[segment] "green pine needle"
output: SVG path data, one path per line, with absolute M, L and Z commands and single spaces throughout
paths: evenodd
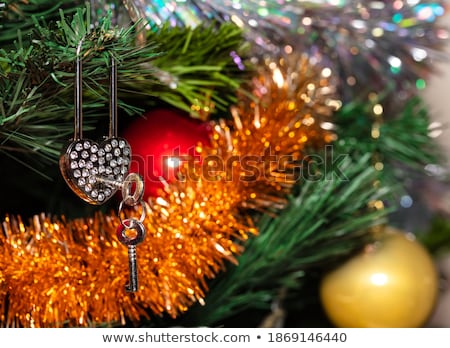
M 334 119 L 338 127 L 337 132 L 340 140 L 337 144 L 347 152 L 368 153 L 378 153 L 387 165 L 398 162 L 411 168 L 419 169 L 423 164 L 439 161 L 439 155 L 433 140 L 429 135 L 430 120 L 425 103 L 418 97 L 412 97 L 403 106 L 402 110 L 389 115 L 385 110 L 385 117 L 380 126 L 380 136 L 376 139 L 371 136 L 372 126 L 375 120 L 372 110 L 373 103 L 349 103 L 338 112 Z
M 13 44 L 18 39 L 19 31 L 21 36 L 28 38 L 35 25 L 35 18 L 53 21 L 58 19 L 60 9 L 64 9 L 65 14 L 73 14 L 76 10 L 76 8 L 84 4 L 84 1 L 78 0 L 27 0 L 3 0 L 4 7 L 0 9 L 0 47 L 4 48 Z

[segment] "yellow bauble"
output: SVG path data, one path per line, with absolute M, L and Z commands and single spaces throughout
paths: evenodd
M 361 328 L 378 327 L 393 328 L 408 327 L 412 328 L 423 326 L 434 308 L 438 292 L 438 275 L 434 262 L 427 250 L 409 234 L 388 227 L 382 234 L 378 241 L 368 246 L 364 252 L 352 258 L 341 266 L 328 274 L 323 278 L 320 289 L 321 302 L 325 311 L 332 323 L 338 327 L 350 327 Z

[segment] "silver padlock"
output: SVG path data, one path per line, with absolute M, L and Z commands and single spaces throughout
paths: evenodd
M 110 123 L 108 136 L 99 141 L 83 138 L 82 91 L 82 65 L 81 50 L 82 42 L 79 43 L 77 51 L 75 86 L 74 137 L 65 147 L 60 158 L 59 165 L 62 175 L 70 188 L 82 199 L 90 204 L 101 205 L 110 199 L 117 191 L 120 185 L 124 180 L 128 173 L 131 160 L 131 148 L 126 140 L 117 136 L 117 67 L 115 59 L 111 57 L 110 86 Z

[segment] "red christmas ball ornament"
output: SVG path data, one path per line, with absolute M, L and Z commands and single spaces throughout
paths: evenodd
M 138 173 L 144 178 L 145 184 L 144 198 L 155 197 L 164 186 L 163 181 L 170 183 L 177 179 L 178 170 L 183 162 L 190 161 L 199 163 L 200 157 L 197 148 L 199 144 L 209 146 L 211 130 L 210 124 L 193 118 L 179 110 L 160 108 L 149 111 L 126 127 L 122 135 L 130 143 L 132 154 L 132 159 L 129 171 Z

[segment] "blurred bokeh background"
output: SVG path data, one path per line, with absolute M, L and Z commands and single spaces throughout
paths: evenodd
M 437 138 L 446 155 L 448 164 L 450 161 L 450 85 L 450 65 L 446 62 L 436 63 L 435 69 L 438 72 L 431 77 L 428 87 L 423 90 L 424 99 L 428 102 L 432 117 L 436 122 L 440 122 L 442 125 L 442 133 Z M 450 16 L 448 13 L 442 20 L 442 24 L 446 26 L 450 26 Z M 450 60 L 450 43 L 448 43 L 446 51 L 444 53 Z

